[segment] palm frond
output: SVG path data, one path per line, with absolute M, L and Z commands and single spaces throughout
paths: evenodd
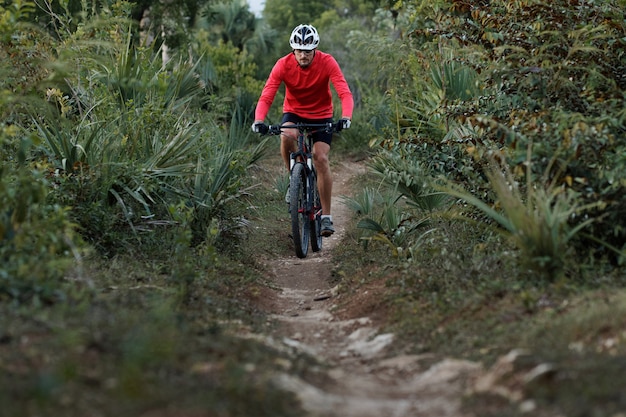
M 382 177 L 384 181 L 395 189 L 399 193 L 406 198 L 409 204 L 414 207 L 427 211 L 432 211 L 443 206 L 448 201 L 447 196 L 443 193 L 435 191 L 430 183 L 430 178 L 417 160 L 406 157 L 398 153 L 394 153 L 385 151 L 382 151 L 371 159 L 368 165 L 376 174 Z
M 368 218 L 364 218 L 359 221 L 357 225 L 358 228 L 361 229 L 367 230 L 385 235 L 386 231 L 384 227 L 378 222 L 372 219 Z
M 358 216 L 373 216 L 377 207 L 379 206 L 383 198 L 378 191 L 370 187 L 366 187 L 358 194 L 354 197 L 349 197 L 345 196 L 341 198 L 344 204 Z

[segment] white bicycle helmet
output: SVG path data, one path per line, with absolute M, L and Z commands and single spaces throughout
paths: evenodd
M 312 25 L 301 24 L 294 29 L 291 34 L 290 39 L 290 45 L 292 49 L 308 50 L 312 50 L 318 47 L 320 40 L 318 33 L 315 27 L 311 26 Z

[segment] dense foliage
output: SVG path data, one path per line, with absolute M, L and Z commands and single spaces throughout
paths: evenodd
M 43 291 L 37 288 L 54 286 L 48 278 L 61 279 L 84 243 L 107 256 L 134 248 L 162 245 L 163 240 L 182 245 L 212 244 L 222 230 L 233 230 L 229 207 L 246 190 L 246 169 L 262 155 L 264 144 L 248 142 L 250 134 L 243 128 L 253 104 L 250 97 L 258 93 L 261 83 L 253 77 L 256 69 L 251 56 L 229 43 L 209 42 L 205 32 L 198 30 L 186 60 L 162 40 L 157 49 L 146 43 L 150 33 L 137 32 L 130 3 L 116 2 L 93 8 L 62 3 L 63 14 L 51 6 L 43 27 L 28 21 L 37 9 L 33 3 L 15 2 L 3 12 L 2 57 L 9 74 L 21 74 L 3 79 L 3 204 L 5 208 L 2 232 L 4 278 L 0 283 L 0 293 L 23 300 Z M 40 273 L 27 267 L 42 251 L 55 260 L 55 268 L 42 257 Z M 31 234 L 35 233 L 49 235 L 50 242 Z M 189 238 L 178 239 L 190 232 Z
M 384 127 L 380 120 L 381 107 L 393 122 L 374 143 L 381 146 L 378 168 L 397 187 L 422 182 L 478 205 L 487 217 L 487 224 L 495 220 L 508 231 L 526 255 L 521 256 L 539 268 L 551 264 L 544 272 L 553 278 L 574 258 L 588 262 L 607 257 L 617 264 L 622 262 L 625 235 L 624 214 L 624 141 L 625 118 L 624 37 L 626 29 L 619 3 L 509 1 L 481 3 L 455 1 L 408 8 L 403 41 L 358 41 L 363 33 L 352 34 L 351 41 L 356 46 L 382 58 L 380 84 L 386 88 L 387 96 L 371 116 L 373 124 Z M 501 215 L 512 217 L 526 216 L 526 221 L 536 222 L 537 232 L 535 239 L 522 238 L 530 231 L 507 227 L 498 219 Z M 420 180 L 408 170 L 386 162 L 389 154 L 399 157 L 422 173 Z M 537 250 L 545 241 L 545 235 L 564 240 L 548 251 Z M 399 53 L 391 55 L 382 50 L 386 44 L 397 46 Z M 507 189 L 521 188 L 521 193 L 497 193 Z M 555 218 L 560 218 L 556 224 L 538 224 Z M 515 205 L 505 205 L 507 200 L 518 200 Z M 509 208 L 502 214 L 497 210 L 498 206 Z

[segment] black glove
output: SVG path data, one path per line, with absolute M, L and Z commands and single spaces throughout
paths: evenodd
M 280 135 L 282 132 L 281 126 L 279 125 L 270 125 L 269 128 L 268 133 L 272 135 Z
M 252 131 L 256 133 L 261 133 L 259 134 L 264 135 L 268 133 L 269 128 L 266 124 L 261 122 L 257 122 L 252 125 Z
M 339 132 L 344 129 L 346 129 L 350 128 L 351 124 L 351 120 L 347 118 L 343 118 L 339 120 L 336 125 L 336 131 Z

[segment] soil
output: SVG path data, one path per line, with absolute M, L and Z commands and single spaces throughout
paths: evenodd
M 300 259 L 294 255 L 268 261 L 266 266 L 270 271 L 268 292 L 258 299 L 260 308 L 269 314 L 275 324 L 271 339 L 294 351 L 313 356 L 321 364 L 316 378 L 296 376 L 286 373 L 279 374 L 276 381 L 284 388 L 298 395 L 304 409 L 314 416 L 345 417 L 464 416 L 461 403 L 469 382 L 476 379 L 483 367 L 478 363 L 450 358 L 441 358 L 433 354 L 406 354 L 396 344 L 396 335 L 383 331 L 386 306 L 382 300 L 384 284 L 373 283 L 354 290 L 347 294 L 332 284 L 333 251 L 345 236 L 350 214 L 340 197 L 352 194 L 351 186 L 353 178 L 366 168 L 357 163 L 346 162 L 333 165 L 334 186 L 333 191 L 333 217 L 336 233 L 332 236 L 324 239 L 322 251 Z

